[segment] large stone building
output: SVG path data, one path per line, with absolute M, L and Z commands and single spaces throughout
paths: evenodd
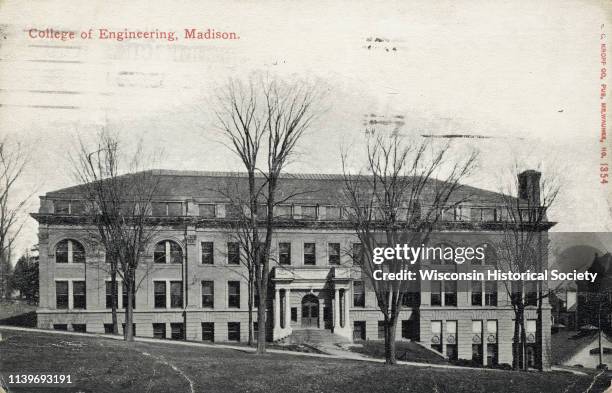
M 240 250 L 226 224 L 233 218 L 227 198 L 222 197 L 232 184 L 244 182 L 244 175 L 233 173 L 159 171 L 157 195 L 151 211 L 164 226 L 145 252 L 139 275 L 141 281 L 135 297 L 134 323 L 136 336 L 217 341 L 245 341 L 248 336 L 247 289 L 246 270 L 240 262 Z M 379 339 L 383 338 L 382 315 L 376 305 L 376 297 L 359 268 L 353 266 L 351 252 L 359 243 L 341 207 L 342 175 L 283 175 L 279 195 L 297 194 L 275 212 L 278 218 L 273 244 L 274 270 L 271 274 L 269 308 L 270 340 L 282 339 L 301 329 L 325 329 L 347 340 Z M 48 193 L 42 197 L 39 213 L 32 215 L 39 221 L 40 273 L 40 305 L 37 312 L 39 327 L 103 333 L 111 330 L 111 288 L 103 250 L 89 239 L 94 229 L 86 227 L 81 217 L 83 209 L 81 186 L 76 186 Z M 513 311 L 503 283 L 494 281 L 423 282 L 406 300 L 398 324 L 397 338 L 417 340 L 451 358 L 472 359 L 483 364 L 512 363 Z M 482 242 L 482 232 L 496 234 L 504 217 L 499 194 L 465 186 L 460 197 L 470 201 L 443 213 L 449 236 L 444 237 L 445 244 Z M 495 266 L 495 252 L 490 248 L 484 263 L 459 265 L 433 261 L 439 270 L 482 271 Z M 550 310 L 547 303 L 543 308 L 542 339 L 545 366 L 549 364 Z M 526 311 L 527 336 L 531 346 L 535 345 L 536 303 L 530 303 Z M 529 171 L 522 174 L 521 193 L 537 192 L 538 172 Z M 119 309 L 128 301 L 124 292 L 119 294 Z

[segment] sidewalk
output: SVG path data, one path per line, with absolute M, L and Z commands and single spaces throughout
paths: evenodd
M 319 349 L 327 354 L 322 354 L 298 352 L 288 350 L 270 349 L 265 350 L 268 353 L 281 354 L 294 356 L 363 361 L 377 363 L 384 363 L 384 359 L 380 359 L 372 358 L 334 346 L 321 346 Z M 134 341 L 139 342 L 159 344 L 161 343 L 171 345 L 207 348 L 228 349 L 249 353 L 253 353 L 257 350 L 252 347 L 240 346 L 224 344 L 211 344 L 187 341 L 179 341 L 139 337 L 135 337 Z M 81 333 L 72 332 L 8 326 L 0 325 L 0 335 L 3 330 L 62 335 L 111 339 L 118 340 L 123 340 L 122 336 L 109 335 L 105 334 Z M 498 372 L 503 370 L 494 369 L 423 363 L 403 361 L 397 361 L 398 365 L 447 369 L 469 370 Z M 553 367 L 552 371 L 564 371 L 583 376 L 588 374 L 580 371 L 564 369 L 559 367 Z

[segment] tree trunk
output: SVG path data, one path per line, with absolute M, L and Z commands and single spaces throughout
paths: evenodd
M 111 311 L 112 319 L 112 327 L 114 336 L 119 334 L 118 325 L 117 313 L 118 301 L 118 288 L 116 276 L 117 276 L 115 269 L 112 269 L 111 274 L 112 301 Z
M 396 340 L 395 342 L 396 324 L 397 318 L 393 317 L 389 318 L 390 317 L 385 316 L 384 329 L 385 327 L 385 364 L 397 364 L 396 353 Z
M 133 323 L 133 311 L 132 304 L 134 295 L 132 290 L 133 286 L 133 277 L 130 275 L 126 283 L 127 299 L 127 305 L 124 305 L 125 309 L 125 327 L 124 332 L 125 341 L 130 342 L 134 341 L 132 325 Z
M 248 294 L 248 345 L 251 346 L 253 339 L 253 283 L 252 281 L 253 279 L 251 271 L 249 271 Z
M 266 308 L 267 290 L 266 285 L 263 285 L 259 282 L 257 284 L 259 287 L 259 301 L 257 314 L 258 316 L 258 329 L 257 354 L 262 354 L 266 352 L 266 332 L 267 328 L 266 323 Z M 258 281 L 261 281 L 261 277 L 260 279 Z
M 513 335 L 512 358 L 513 363 L 512 365 L 514 370 L 520 370 L 519 357 L 519 342 L 520 338 L 519 335 L 520 329 L 520 325 L 518 315 L 518 311 L 515 311 L 514 330 Z

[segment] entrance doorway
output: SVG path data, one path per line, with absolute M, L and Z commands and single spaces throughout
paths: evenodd
M 309 327 L 318 327 L 319 311 L 319 301 L 317 297 L 313 295 L 306 295 L 302 300 L 302 311 L 301 326 L 306 328 Z

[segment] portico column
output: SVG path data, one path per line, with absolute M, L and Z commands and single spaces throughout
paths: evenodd
M 284 325 L 286 329 L 290 327 L 291 320 L 291 316 L 290 295 L 290 289 L 286 289 L 285 292 L 285 325 Z
M 334 311 L 333 309 L 334 315 L 334 332 L 336 332 L 340 327 L 340 313 L 339 306 L 340 308 L 339 289 L 335 287 L 334 306 Z
M 345 324 L 345 328 L 349 328 L 350 327 L 349 322 L 349 316 L 350 300 L 351 296 L 350 295 L 350 291 L 347 289 L 345 289 L 344 294 L 344 301 L 345 299 L 344 306 L 344 311 L 345 315 L 344 320 Z
M 275 290 L 274 309 L 274 328 L 276 332 L 279 328 L 280 330 L 280 291 L 277 287 Z

